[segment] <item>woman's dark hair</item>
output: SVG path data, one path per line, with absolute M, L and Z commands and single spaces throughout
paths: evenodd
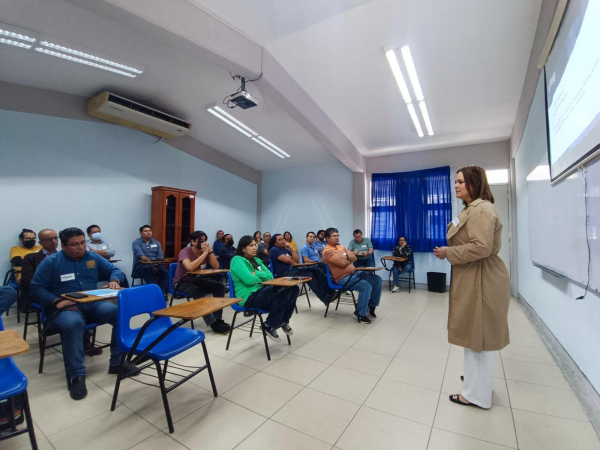
M 335 232 L 339 232 L 338 229 L 331 227 L 333 228 L 328 228 L 325 232 L 325 236 L 327 239 Z
M 218 230 L 216 234 L 217 241 L 218 240 L 219 240 L 218 236 L 219 232 L 223 232 L 224 234 L 223 230 Z
M 236 251 L 236 256 L 240 256 L 245 258 L 245 255 L 244 250 L 248 245 L 255 244 L 255 240 L 253 236 L 245 235 L 240 238 Z
M 254 240 L 256 240 L 256 236 L 257 234 L 261 234 L 261 235 L 263 234 L 259 231 L 256 231 L 253 235 Z
M 23 239 L 25 233 L 31 233 L 36 234 L 33 230 L 27 229 L 22 229 L 22 231 L 19 235 L 19 239 Z
M 403 238 L 404 238 L 407 243 L 408 243 L 408 241 L 406 237 L 407 236 L 402 235 L 398 237 L 398 243 L 402 237 Z
M 97 225 L 93 224 L 93 225 L 88 226 L 85 233 L 90 234 L 90 233 L 93 228 L 97 228 L 99 229 L 101 228 Z
M 290 242 L 293 241 L 293 237 L 289 231 L 285 231 L 283 235 L 284 235 L 284 239 L 285 239 L 285 235 L 288 234 L 290 235 Z
M 59 236 L 62 245 L 67 245 L 70 238 L 75 237 L 81 236 L 85 236 L 84 232 L 80 229 L 75 227 L 70 227 L 60 231 Z
M 191 241 L 200 239 L 203 235 L 208 241 L 208 238 L 205 232 L 201 231 L 195 231 L 189 235 L 189 241 L 191 244 Z
M 269 243 L 269 251 L 274 247 L 277 239 L 277 237 L 281 235 L 280 233 L 276 233 L 271 236 L 271 239 Z
M 490 201 L 493 205 L 494 201 L 494 198 L 491 192 L 487 178 L 487 174 L 483 168 L 476 166 L 468 166 L 460 169 L 456 172 L 458 174 L 459 172 L 463 174 L 465 185 L 472 200 L 480 199 Z M 466 206 L 467 202 L 463 201 L 463 202 Z

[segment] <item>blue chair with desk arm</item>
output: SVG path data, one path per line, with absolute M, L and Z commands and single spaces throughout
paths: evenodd
M 310 308 L 312 308 L 310 301 L 310 300 L 307 289 L 307 283 L 303 283 L 301 288 L 300 291 L 299 296 L 305 295 L 306 296 L 309 307 Z M 269 259 L 270 264 L 269 268 L 275 279 L 273 260 Z M 296 314 L 298 314 L 298 310 L 296 305 L 295 310 Z M 289 271 L 293 266 L 289 266 L 291 267 L 287 270 Z
M 324 317 L 327 317 L 328 310 L 330 305 L 337 300 L 336 306 L 335 310 L 337 311 L 340 303 L 349 305 L 353 303 L 355 310 L 357 310 L 356 300 L 354 293 L 351 289 L 355 283 L 352 282 L 352 280 L 355 276 L 356 272 L 349 277 L 343 285 L 339 285 L 334 282 L 331 276 L 330 270 L 328 265 L 324 265 L 326 266 L 326 271 L 327 281 L 330 289 L 338 291 L 337 297 L 330 301 L 327 305 Z M 341 294 L 346 291 L 350 291 L 352 298 L 352 303 L 345 300 L 341 300 Z M 360 279 L 356 277 L 356 282 L 360 281 Z
M 415 274 L 414 275 L 415 268 L 414 255 L 412 251 L 409 257 L 409 262 L 411 266 L 410 272 L 400 273 L 399 282 L 408 282 L 409 294 L 411 291 L 411 281 L 414 289 L 416 289 Z M 393 261 L 387 260 L 381 258 L 381 262 L 385 270 L 388 271 L 388 275 L 389 290 L 392 291 L 392 280 Z M 391 262 L 392 266 L 390 267 L 387 266 L 386 261 Z
M 218 396 L 205 341 L 205 336 L 203 331 L 180 327 L 186 320 L 181 320 L 174 324 L 170 317 L 158 317 L 153 315 L 154 312 L 165 308 L 164 297 L 158 285 L 144 285 L 120 291 L 118 295 L 118 314 L 116 338 L 119 348 L 123 353 L 114 391 L 111 407 L 111 411 L 115 410 L 121 381 L 132 376 L 153 365 L 156 371 L 170 434 L 174 431 L 167 395 L 171 391 L 202 371 L 207 370 L 209 375 L 214 396 Z M 198 344 L 202 345 L 206 365 L 190 370 L 188 366 L 181 366 L 169 360 Z M 131 328 L 130 322 L 132 318 L 140 315 L 149 315 L 150 319 L 140 328 Z M 181 378 L 168 387 L 165 384 L 167 373 Z M 167 372 L 169 363 L 180 370 L 190 373 L 185 376 L 175 372 Z M 123 369 L 126 362 L 137 367 L 135 371 L 124 373 Z
M 11 425 L 11 431 L 0 435 L 0 441 L 2 441 L 23 434 L 28 433 L 32 449 L 38 450 L 29 403 L 27 391 L 28 381 L 25 375 L 16 366 L 12 357 L 0 359 L 0 402 L 6 402 L 9 407 L 9 421 Z M 15 397 L 20 396 L 22 404 L 22 414 L 24 413 L 26 422 L 26 426 L 18 431 L 16 427 L 15 410 Z M 0 331 L 4 331 L 2 320 L 0 319 Z

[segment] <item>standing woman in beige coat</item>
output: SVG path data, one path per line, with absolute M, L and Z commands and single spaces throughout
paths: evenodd
M 449 343 L 464 347 L 464 383 L 462 393 L 450 396 L 450 401 L 463 405 L 476 406 L 487 409 L 491 407 L 494 372 L 495 352 L 510 344 L 507 317 L 510 299 L 510 279 L 505 265 L 498 255 L 501 247 L 501 236 L 502 224 L 493 205 L 494 199 L 489 187 L 485 170 L 475 165 L 459 169 L 455 176 L 456 197 L 464 201 L 465 209 L 447 226 L 448 247 L 441 247 L 434 250 L 435 256 L 441 259 L 447 258 L 452 266 L 448 328 Z

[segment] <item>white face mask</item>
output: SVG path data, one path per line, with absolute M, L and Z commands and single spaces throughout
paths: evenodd
M 102 234 L 101 236 L 101 232 L 96 232 L 91 235 L 92 237 L 92 239 L 97 240 L 101 240 Z

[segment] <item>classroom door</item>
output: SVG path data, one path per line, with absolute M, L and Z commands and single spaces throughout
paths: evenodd
M 510 274 L 510 222 L 509 189 L 509 185 L 503 184 L 505 185 L 494 185 L 490 186 L 492 194 L 495 200 L 494 206 L 495 206 L 503 226 L 501 237 L 502 245 L 499 254 L 500 257 L 504 262 Z

